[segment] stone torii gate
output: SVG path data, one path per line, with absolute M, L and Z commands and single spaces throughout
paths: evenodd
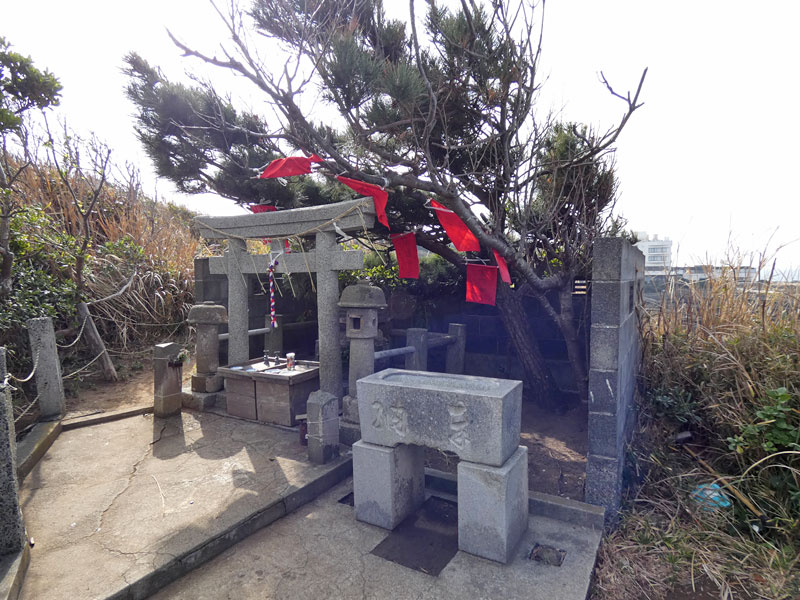
M 316 251 L 285 254 L 278 260 L 277 273 L 316 273 L 320 370 L 320 389 L 342 398 L 342 364 L 339 343 L 338 271 L 363 269 L 364 253 L 358 250 L 344 251 L 339 248 L 336 241 L 337 232 L 363 231 L 374 226 L 375 212 L 373 200 L 364 198 L 328 205 L 246 215 L 215 217 L 205 216 L 196 218 L 199 234 L 206 239 L 228 239 L 228 248 L 224 256 L 209 259 L 210 273 L 228 275 L 228 326 L 229 330 L 228 353 L 229 365 L 249 360 L 249 327 L 247 274 L 267 274 L 270 255 L 250 255 L 246 249 L 246 239 L 253 239 L 316 236 Z

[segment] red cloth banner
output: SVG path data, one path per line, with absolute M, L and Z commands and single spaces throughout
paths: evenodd
M 398 264 L 400 278 L 408 278 L 419 279 L 420 268 L 415 235 L 412 231 L 404 234 L 392 234 L 390 237 L 394 245 Z
M 511 284 L 511 280 L 507 264 L 505 260 L 496 250 L 492 249 L 498 268 L 502 281 L 509 285 Z
M 253 205 L 249 205 L 248 207 L 251 212 L 256 213 L 272 212 L 277 211 L 277 207 L 271 205 L 255 204 Z
M 470 231 L 462 220 L 452 211 L 435 201 L 431 199 L 431 205 L 434 207 L 437 218 L 455 247 L 459 251 L 480 251 L 480 245 L 474 234 Z
M 378 221 L 390 229 L 385 210 L 388 200 L 388 193 L 379 186 L 342 176 L 337 176 L 337 180 L 349 187 L 358 193 L 370 196 L 373 198 Z
M 495 305 L 496 301 L 497 279 L 498 268 L 495 266 L 468 264 L 467 269 L 466 298 L 467 302 Z
M 309 157 L 290 157 L 273 160 L 264 170 L 259 178 L 271 178 L 284 177 L 307 174 L 311 173 L 311 162 L 317 163 L 322 162 L 321 158 L 315 154 Z

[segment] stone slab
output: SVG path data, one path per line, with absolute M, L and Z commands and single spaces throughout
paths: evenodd
M 255 421 L 257 418 L 257 412 L 255 398 L 252 396 L 243 395 L 229 390 L 226 394 L 226 404 L 227 412 L 233 416 Z
M 390 534 L 386 530 L 356 521 L 351 507 L 337 502 L 351 491 L 351 482 L 343 482 L 318 499 L 244 540 L 232 551 L 225 553 L 156 594 L 152 600 L 216 600 L 229 597 L 239 600 L 262 600 L 266 598 L 301 600 L 337 599 L 386 600 L 491 600 L 586 600 L 601 535 L 599 531 L 548 518 L 532 515 L 513 562 L 503 565 L 459 551 L 437 577 L 409 569 L 371 554 L 372 550 Z M 528 560 L 526 555 L 536 543 L 564 550 L 566 554 L 561 568 Z
M 179 392 L 166 396 L 156 395 L 154 399 L 154 407 L 153 412 L 156 417 L 168 417 L 179 413 L 182 407 L 184 395 L 180 390 Z
M 355 515 L 357 520 L 391 530 L 421 505 L 424 500 L 424 451 L 423 447 L 402 445 L 392 448 L 371 444 L 362 440 L 353 444 L 353 478 Z
M 521 445 L 502 467 L 494 467 L 463 461 L 458 463 L 458 497 L 459 549 L 498 562 L 507 563 L 513 560 L 517 546 L 528 524 L 528 476 L 527 447 Z
M 206 413 L 187 413 L 168 419 L 138 417 L 64 432 L 22 486 L 21 496 L 29 535 L 37 540 L 21 595 L 22 599 L 124 598 L 128 600 L 148 597 L 158 589 L 275 520 L 303 505 L 351 473 L 351 461 L 344 457 L 323 466 L 311 465 L 296 433 Z
M 39 397 L 39 405 L 40 413 L 43 419 L 58 418 L 64 411 L 65 403 L 60 362 L 52 320 L 48 317 L 30 319 L 26 322 L 30 344 L 33 353 L 36 367 L 35 380 L 37 393 Z
M 191 375 L 191 388 L 193 392 L 208 393 L 214 393 L 223 389 L 224 385 L 224 380 L 222 376 L 218 375 Z
M 517 450 L 520 437 L 522 383 L 518 381 L 395 369 L 387 369 L 358 381 L 358 401 L 362 438 L 365 442 L 392 447 L 398 444 L 415 444 L 454 452 L 463 460 L 500 467 Z

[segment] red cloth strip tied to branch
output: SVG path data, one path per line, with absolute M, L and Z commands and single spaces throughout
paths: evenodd
M 277 211 L 277 207 L 270 205 L 256 204 L 254 205 L 249 205 L 248 207 L 251 212 L 256 213 L 273 212 Z
M 259 178 L 270 178 L 285 177 L 308 174 L 311 174 L 311 162 L 318 163 L 323 162 L 321 158 L 315 154 L 309 157 L 290 157 L 273 160 L 264 170 Z
M 456 214 L 439 203 L 431 199 L 431 204 L 441 225 L 445 230 L 448 236 L 458 251 L 480 251 L 480 245 L 474 234 L 470 231 L 466 225 Z
M 399 278 L 408 278 L 419 279 L 420 268 L 415 235 L 412 231 L 404 234 L 392 234 L 390 237 L 394 245 L 398 264 Z
M 502 281 L 509 285 L 511 284 L 511 280 L 507 264 L 505 260 L 496 250 L 492 249 L 498 268 Z
M 492 305 L 496 305 L 496 297 L 498 268 L 494 266 L 467 264 L 466 301 L 471 302 Z
M 385 211 L 388 200 L 388 193 L 379 186 L 342 176 L 337 176 L 337 180 L 349 187 L 358 193 L 372 197 L 375 205 L 377 220 L 390 229 L 387 216 Z

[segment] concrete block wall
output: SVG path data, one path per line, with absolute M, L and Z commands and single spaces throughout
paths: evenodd
M 588 407 L 589 411 L 588 434 L 589 449 L 587 463 L 585 502 L 605 506 L 607 524 L 612 525 L 616 522 L 622 495 L 622 477 L 626 445 L 630 439 L 633 427 L 635 386 L 641 359 L 641 342 L 638 318 L 637 301 L 641 296 L 644 272 L 644 255 L 623 238 L 605 238 L 595 242 L 591 292 L 591 315 Z

